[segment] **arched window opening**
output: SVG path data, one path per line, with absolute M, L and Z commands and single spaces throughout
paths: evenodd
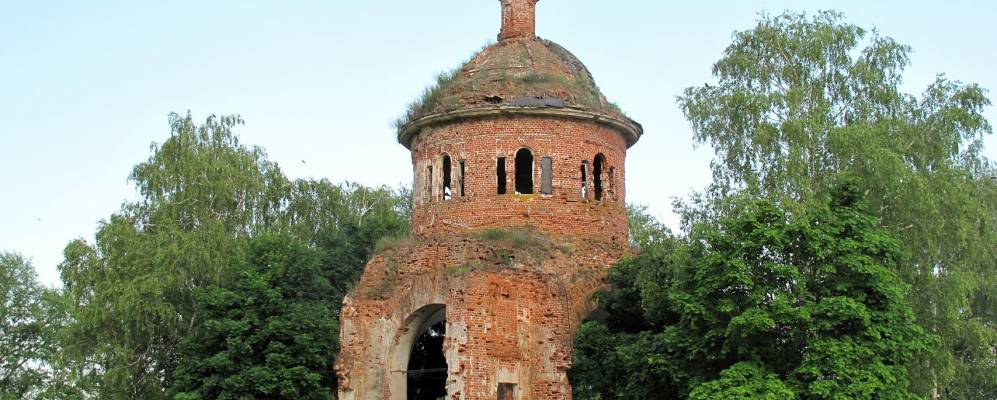
M 496 170 L 497 182 L 497 194 L 501 195 L 506 194 L 507 190 L 506 187 L 507 183 L 506 168 L 506 157 L 499 157 L 497 160 Z
M 589 178 L 588 177 L 589 165 L 588 161 L 582 161 L 580 170 L 581 174 L 581 189 L 580 193 L 582 198 L 584 199 L 588 198 L 588 193 L 589 189 L 588 186 L 588 182 Z
M 533 183 L 533 168 L 534 158 L 532 152 L 529 150 L 524 148 L 519 150 L 516 154 L 515 165 L 515 188 L 517 194 L 534 194 Z
M 600 153 L 596 155 L 593 165 L 594 196 L 596 201 L 602 200 L 603 194 L 603 185 L 602 178 L 603 170 L 605 166 L 605 159 L 604 155 Z
M 541 165 L 542 169 L 541 174 L 541 194 L 548 195 L 552 194 L 552 157 L 543 157 Z
M 424 329 L 418 336 L 413 344 L 406 372 L 407 378 L 407 400 L 436 400 L 447 396 L 446 384 L 448 367 L 444 353 L 444 342 L 446 334 L 446 321 L 443 319 Z M 429 322 L 433 322 L 432 318 Z
M 442 161 L 443 174 L 442 185 L 442 192 L 443 200 L 446 201 L 450 199 L 452 195 L 451 191 L 452 179 L 452 170 L 451 159 L 449 155 L 444 155 Z

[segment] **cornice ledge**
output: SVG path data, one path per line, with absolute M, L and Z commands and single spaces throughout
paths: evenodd
M 622 134 L 626 140 L 628 148 L 637 142 L 643 134 L 643 129 L 640 124 L 626 117 L 621 118 L 605 114 L 585 110 L 569 108 L 550 108 L 528 107 L 499 106 L 495 107 L 467 109 L 433 114 L 413 120 L 399 128 L 397 136 L 399 143 L 410 149 L 412 139 L 425 128 L 430 126 L 462 119 L 476 119 L 515 115 L 520 116 L 533 116 L 593 121 L 610 127 Z

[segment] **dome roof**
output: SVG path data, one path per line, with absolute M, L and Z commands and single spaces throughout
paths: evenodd
M 421 98 L 409 106 L 409 110 L 397 123 L 400 132 L 405 130 L 406 125 L 428 116 L 459 111 L 494 108 L 565 108 L 602 114 L 636 124 L 625 117 L 616 105 L 608 101 L 598 88 L 590 72 L 581 61 L 566 49 L 551 41 L 538 38 L 522 38 L 501 41 L 484 48 L 458 69 L 439 75 L 437 84 L 426 90 Z

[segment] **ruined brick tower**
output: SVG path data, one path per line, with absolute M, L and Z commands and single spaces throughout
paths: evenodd
M 573 333 L 595 308 L 590 295 L 603 286 L 605 274 L 628 249 L 624 175 L 625 151 L 639 139 L 643 129 L 602 96 L 587 68 L 565 48 L 535 36 L 535 0 L 502 0 L 502 26 L 498 43 L 484 49 L 453 74 L 442 76 L 439 85 L 413 106 L 398 131 L 399 142 L 411 150 L 414 171 L 412 238 L 382 245 L 368 264 L 357 288 L 343 301 L 341 351 L 337 364 L 341 400 L 481 399 L 571 399 L 571 390 L 566 373 L 571 366 Z

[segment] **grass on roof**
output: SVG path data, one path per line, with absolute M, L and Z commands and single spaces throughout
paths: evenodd
M 494 43 L 488 43 L 455 68 L 438 74 L 434 83 L 425 89 L 417 99 L 408 105 L 406 111 L 393 122 L 394 129 L 398 130 L 413 121 L 428 115 L 460 109 L 462 96 L 478 91 L 488 96 L 488 87 L 496 82 L 508 82 L 513 85 L 520 84 L 528 86 L 539 94 L 550 91 L 565 92 L 568 98 L 561 99 L 568 103 L 613 115 L 626 116 L 616 104 L 606 101 L 587 70 L 575 56 L 556 43 L 543 39 L 537 39 L 559 59 L 567 62 L 575 81 L 571 82 L 563 76 L 534 71 L 518 74 L 511 74 L 507 71 L 495 72 L 479 72 L 465 78 L 469 84 L 464 93 L 452 93 L 453 86 L 460 76 L 465 66 Z M 503 74 L 496 77 L 496 73 Z

